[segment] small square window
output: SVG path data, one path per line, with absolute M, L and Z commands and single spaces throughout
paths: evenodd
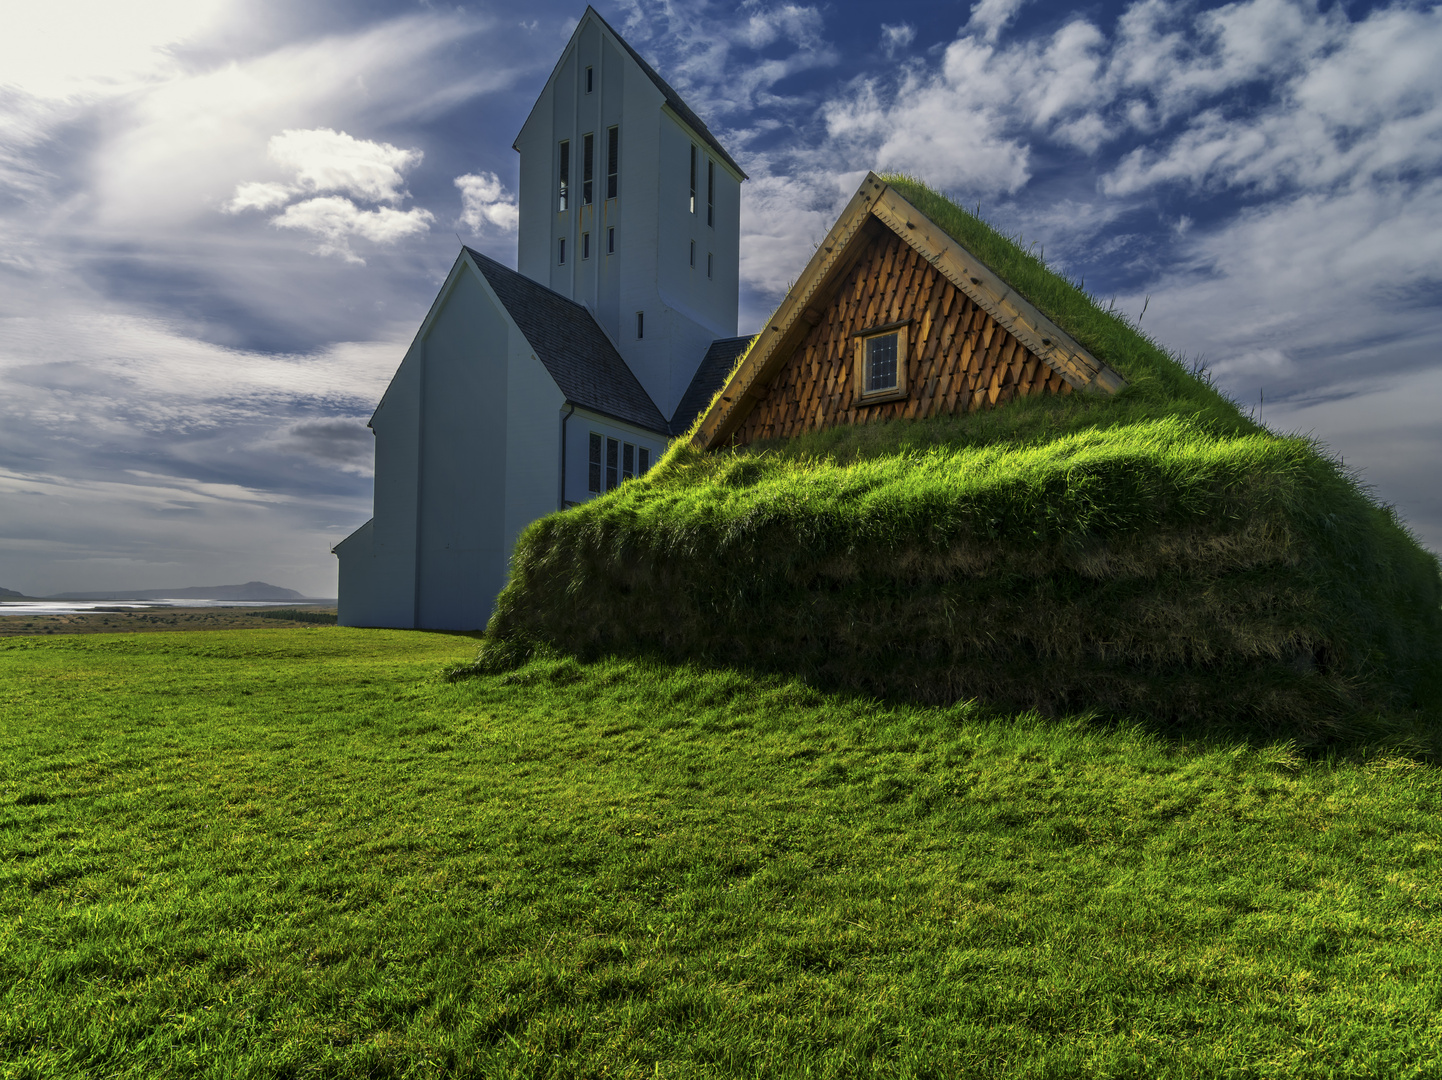
M 607 232 L 607 254 L 615 254 L 615 227 L 608 227 Z
M 893 325 L 859 333 L 855 340 L 855 399 L 859 402 L 899 399 L 906 396 L 906 377 L 908 333 L 909 324 Z
M 582 237 L 582 260 L 591 258 L 591 240 L 589 232 L 583 232 Z
M 594 88 L 594 77 L 593 67 L 587 66 L 585 69 L 585 92 L 588 94 L 592 93 Z

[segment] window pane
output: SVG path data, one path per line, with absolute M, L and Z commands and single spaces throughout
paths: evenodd
M 608 438 L 606 449 L 606 472 L 607 490 L 615 488 L 618 483 L 618 454 L 619 444 L 617 439 Z
M 589 465 L 588 476 L 590 492 L 599 493 L 602 489 L 601 485 L 602 451 L 602 435 L 595 433 L 590 433 L 589 440 Z
M 559 187 L 558 210 L 563 211 L 568 210 L 570 151 L 569 140 L 559 142 Z
M 695 254 L 695 242 L 694 240 L 690 242 L 690 247 L 689 262 L 691 267 L 694 268 L 696 263 Z
M 583 136 L 583 184 L 582 201 L 583 205 L 589 205 L 593 202 L 594 174 L 594 135 L 588 133 Z
M 615 252 L 615 227 L 608 227 L 607 232 L 607 253 L 611 254 Z
M 623 479 L 631 479 L 634 475 L 634 458 L 635 448 L 633 444 L 625 443 L 623 454 Z
M 558 249 L 559 256 L 558 261 L 560 265 L 564 265 L 566 261 L 566 237 L 559 238 Z
M 638 454 L 637 470 L 638 474 L 643 474 L 649 470 L 649 449 L 645 447 L 640 447 L 637 452 Z
M 583 247 L 583 259 L 589 259 L 591 254 L 590 236 L 589 232 L 582 233 Z
M 606 198 L 613 199 L 617 197 L 618 177 L 619 133 L 618 127 L 611 127 L 608 131 L 608 166 Z
M 897 384 L 897 334 L 893 333 L 869 338 L 866 343 L 866 375 L 865 390 L 869 392 L 895 388 Z
M 636 317 L 636 337 L 641 340 L 644 336 L 644 312 L 637 312 Z
M 587 66 L 585 70 L 585 90 L 588 94 L 592 92 L 594 87 L 593 70 L 592 66 Z

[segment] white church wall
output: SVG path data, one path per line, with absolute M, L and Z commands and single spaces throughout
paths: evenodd
M 417 624 L 428 628 L 464 630 L 483 627 L 489 615 L 493 599 L 503 584 L 506 562 L 504 517 L 509 359 L 508 322 L 470 264 L 464 263 L 444 303 L 425 334 L 420 419 L 422 454 L 418 500 Z
M 622 450 L 626 444 L 647 450 L 651 467 L 655 465 L 668 445 L 667 437 L 590 410 L 578 408 L 567 422 L 565 485 L 566 501 L 570 504 L 584 502 L 607 490 L 604 454 L 606 438 L 615 439 Z M 601 492 L 591 492 L 589 484 L 589 438 L 592 433 L 602 436 L 602 474 L 600 480 Z
M 502 584 L 509 573 L 509 557 L 521 532 L 532 520 L 559 509 L 561 493 L 559 484 L 560 436 L 564 397 L 519 331 L 512 331 L 508 349 L 510 414 L 506 431 L 505 493 L 502 564 Z

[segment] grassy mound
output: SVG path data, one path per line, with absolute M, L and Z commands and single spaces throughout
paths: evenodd
M 1314 743 L 1355 736 L 1379 711 L 1411 708 L 1430 696 L 1442 652 L 1442 583 L 1436 559 L 1312 441 L 1267 432 L 1134 327 L 981 222 L 919 184 L 892 178 L 912 200 L 1129 381 L 1124 393 L 1033 400 L 961 417 L 840 428 L 708 455 L 679 442 L 653 473 L 591 503 L 538 521 L 522 536 L 490 630 L 490 656 L 527 656 L 538 643 L 579 655 L 646 653 L 792 672 L 822 685 L 929 702 L 975 699 L 1047 711 L 1092 708 L 1196 721 Z

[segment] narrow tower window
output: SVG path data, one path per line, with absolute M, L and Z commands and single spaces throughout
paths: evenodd
M 607 254 L 614 254 L 615 250 L 615 227 L 607 227 Z
M 644 312 L 638 311 L 636 314 L 636 337 L 641 340 L 644 336 Z
M 585 91 L 588 95 L 593 92 L 594 85 L 593 78 L 593 67 L 588 65 L 585 69 Z
M 708 226 L 714 227 L 715 221 L 715 162 L 708 158 L 707 167 L 707 192 L 708 198 L 707 202 L 708 210 L 707 214 Z
M 565 265 L 566 259 L 566 237 L 560 237 L 558 243 L 558 265 Z
M 617 197 L 618 183 L 619 137 L 619 127 L 613 126 L 608 129 L 608 139 L 607 178 L 606 199 L 613 199 Z
M 691 269 L 694 269 L 696 264 L 696 245 L 693 239 L 690 243 L 689 261 Z
M 582 256 L 583 260 L 591 258 L 591 240 L 589 232 L 582 232 Z
M 559 144 L 559 188 L 558 211 L 567 211 L 569 203 L 569 184 L 570 150 L 569 140 L 562 140 Z
M 707 276 L 709 280 L 714 277 L 714 253 L 707 253 Z
M 689 210 L 693 215 L 696 211 L 697 195 L 697 148 L 693 143 L 690 148 L 690 197 Z
M 588 133 L 583 136 L 583 178 L 582 205 L 589 205 L 593 203 L 594 146 L 594 134 Z

